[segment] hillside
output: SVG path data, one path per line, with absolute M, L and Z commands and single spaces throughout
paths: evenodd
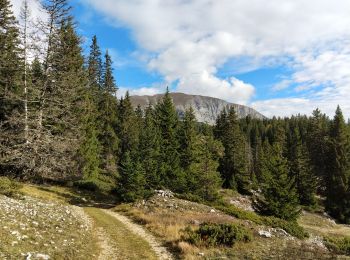
M 40 186 L 24 184 L 22 198 L 10 198 L 0 194 L 0 217 L 2 224 L 0 231 L 0 257 L 7 259 L 168 259 L 326 259 L 350 259 L 345 254 L 346 247 L 340 252 L 325 240 L 333 237 L 338 239 L 350 233 L 350 226 L 337 224 L 328 217 L 305 211 L 299 219 L 299 223 L 309 233 L 309 237 L 301 239 L 289 234 L 283 229 L 257 222 L 252 217 L 255 213 L 251 212 L 248 205 L 251 198 L 226 190 L 221 191 L 224 199 L 235 205 L 235 212 L 241 212 L 240 216 L 233 216 L 214 207 L 178 198 L 171 192 L 159 191 L 148 199 L 129 204 L 116 204 L 111 201 L 107 204 L 100 204 L 96 198 L 92 199 L 93 194 L 71 188 L 52 186 Z M 244 230 L 250 237 L 248 241 L 239 241 L 238 237 L 232 246 L 211 246 L 191 244 L 186 235 L 189 229 L 196 230 L 204 223 L 233 225 Z
M 190 95 L 182 93 L 171 93 L 170 95 L 173 100 L 174 104 L 179 115 L 183 116 L 186 109 L 192 106 L 197 120 L 200 122 L 206 122 L 209 124 L 214 124 L 217 117 L 222 110 L 233 105 L 240 118 L 245 117 L 249 115 L 254 118 L 262 119 L 264 116 L 255 110 L 249 107 L 242 105 L 230 103 L 220 99 L 211 97 L 196 95 Z M 142 108 L 144 108 L 150 104 L 155 104 L 164 96 L 161 94 L 151 96 L 131 96 L 131 101 L 134 106 L 141 105 Z

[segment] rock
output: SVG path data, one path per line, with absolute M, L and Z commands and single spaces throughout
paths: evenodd
M 203 252 L 199 252 L 198 255 L 202 257 L 206 256 L 205 255 Z
M 259 230 L 258 233 L 260 236 L 268 238 L 271 238 L 272 236 L 271 232 L 263 230 Z
M 255 110 L 249 107 L 243 105 L 233 104 L 220 99 L 205 96 L 195 95 L 191 95 L 180 93 L 170 93 L 171 98 L 172 98 L 177 112 L 180 118 L 184 118 L 183 117 L 187 108 L 191 106 L 193 108 L 196 118 L 200 122 L 206 122 L 209 124 L 214 125 L 218 116 L 223 109 L 233 106 L 239 118 L 244 118 L 249 115 L 253 118 L 259 119 L 263 119 L 265 117 Z M 130 98 L 133 105 L 135 108 L 139 105 L 144 109 L 150 104 L 156 104 L 163 95 L 161 93 L 160 95 L 148 96 L 131 96 Z
M 191 219 L 190 224 L 195 225 L 197 226 L 201 224 L 198 220 L 192 220 Z
M 44 260 L 49 260 L 50 258 L 50 256 L 44 254 L 38 253 L 35 255 L 36 258 Z
M 211 208 L 210 213 L 215 213 L 216 212 L 213 208 L 212 210 Z
M 174 197 L 173 191 L 172 193 L 170 190 L 155 190 L 155 191 L 159 197 L 160 196 L 166 198 L 170 198 Z

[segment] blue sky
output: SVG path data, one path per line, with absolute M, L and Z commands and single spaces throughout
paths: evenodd
M 281 116 L 302 113 L 309 114 L 317 107 L 331 116 L 339 103 L 347 116 L 350 117 L 350 0 L 337 0 L 336 6 L 332 0 L 271 0 L 267 2 L 258 0 L 91 0 L 70 0 L 78 24 L 78 33 L 84 37 L 84 49 L 87 54 L 92 36 L 96 34 L 102 50 L 109 50 L 114 62 L 115 76 L 121 95 L 128 89 L 133 94 L 151 94 L 162 93 L 167 85 L 174 91 L 211 96 L 251 106 L 268 116 L 276 115 Z M 13 0 L 15 13 L 18 13 L 21 0 Z M 34 16 L 42 16 L 37 11 L 33 10 Z

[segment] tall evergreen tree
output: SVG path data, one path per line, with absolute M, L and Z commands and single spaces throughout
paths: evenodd
M 168 88 L 162 100 L 156 105 L 157 124 L 160 131 L 160 163 L 159 167 L 162 184 L 166 187 L 176 191 L 182 191 L 185 187 L 185 177 L 180 165 L 179 144 L 177 136 L 178 126 L 178 116 L 175 109 L 174 105 L 169 93 Z
M 307 140 L 306 141 L 309 155 L 312 168 L 313 175 L 318 177 L 318 184 L 321 189 L 321 191 L 324 195 L 324 189 L 322 190 L 323 187 L 325 187 L 328 157 L 329 141 L 329 133 L 328 135 L 329 130 L 328 121 L 325 115 L 320 112 L 319 108 L 313 111 L 312 116 L 309 121 Z
M 250 174 L 248 168 L 247 143 L 244 136 L 241 132 L 237 116 L 233 106 L 228 110 L 228 113 L 224 112 L 219 118 L 220 124 L 217 124 L 216 128 L 216 132 L 219 137 L 225 148 L 225 152 L 224 156 L 221 160 L 220 165 L 220 171 L 222 175 L 224 182 L 224 187 L 237 189 L 241 192 L 246 193 L 250 190 L 252 182 Z M 226 119 L 224 117 L 226 113 Z
M 146 189 L 155 189 L 160 188 L 161 181 L 159 173 L 159 167 L 160 145 L 160 141 L 159 130 L 156 121 L 155 112 L 151 104 L 145 109 L 145 115 L 141 129 L 140 137 L 139 152 L 140 150 L 139 156 L 145 172 L 146 184 Z
M 311 206 L 316 203 L 315 198 L 316 191 L 317 187 L 317 182 L 316 178 L 313 174 L 309 158 L 306 148 L 302 143 L 298 128 L 294 124 L 294 126 L 290 128 L 288 138 L 288 149 L 289 147 L 288 157 L 290 172 L 290 176 L 295 179 L 297 192 L 298 192 L 299 200 L 302 205 Z
M 338 106 L 333 120 L 331 124 L 330 133 L 330 146 L 327 179 L 326 177 L 327 187 L 326 210 L 335 218 L 344 223 L 350 223 L 350 142 L 349 135 L 342 112 L 339 106 Z
M 94 35 L 92 39 L 92 42 L 90 46 L 90 53 L 88 59 L 88 65 L 89 83 L 92 88 L 97 89 L 101 89 L 101 88 L 103 84 L 102 77 L 103 79 L 102 70 L 103 66 L 102 61 L 100 47 L 99 47 L 96 35 Z
M 289 174 L 288 160 L 283 155 L 283 150 L 280 144 L 275 143 L 269 152 L 265 157 L 263 169 L 263 175 L 265 180 L 261 188 L 262 190 L 262 197 L 260 197 L 255 201 L 254 206 L 258 211 L 265 215 L 275 216 L 287 220 L 296 220 L 296 219 L 300 212 L 298 205 L 298 198 L 295 186 L 295 181 Z
M 212 133 L 209 129 L 205 129 L 205 133 L 194 137 L 194 142 L 192 146 L 193 159 L 190 163 L 189 167 L 188 186 L 189 190 L 188 192 L 199 197 L 203 200 L 208 201 L 213 201 L 218 198 L 218 192 L 222 184 L 222 181 L 220 177 L 220 173 L 217 171 L 219 164 L 219 158 L 221 158 L 223 154 L 224 149 L 222 145 L 219 141 L 215 140 Z
M 22 144 L 25 142 L 24 138 L 23 109 L 22 96 L 23 91 L 21 77 L 21 69 L 22 65 L 21 56 L 22 51 L 20 47 L 19 31 L 17 22 L 12 12 L 12 7 L 9 0 L 1 0 L 0 3 L 0 171 L 8 174 L 12 173 L 15 174 L 22 170 L 18 160 L 21 156 L 13 156 L 18 153 L 15 151 L 17 146 Z
M 179 135 L 180 147 L 180 157 L 181 165 L 186 171 L 188 168 L 195 159 L 194 148 L 194 144 L 197 136 L 196 125 L 196 119 L 194 113 L 194 111 L 192 107 L 191 107 L 185 111 L 185 114 L 183 120 L 180 125 Z
M 129 150 L 122 155 L 120 166 L 120 176 L 118 184 L 118 192 L 122 200 L 128 202 L 132 202 L 138 199 L 142 199 L 145 194 L 144 185 L 145 187 L 145 174 L 141 164 L 137 161 L 134 161 L 131 156 Z

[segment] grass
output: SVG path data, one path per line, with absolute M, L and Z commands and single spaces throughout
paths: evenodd
M 85 208 L 85 211 L 93 218 L 95 223 L 97 227 L 102 227 L 106 233 L 112 240 L 113 246 L 117 249 L 118 259 L 136 259 L 134 260 L 143 259 L 157 259 L 157 257 L 147 242 L 138 236 L 132 233 L 119 221 L 111 216 L 96 208 Z
M 35 254 L 42 254 L 50 256 L 50 259 L 95 259 L 98 253 L 94 240 L 91 236 L 91 231 L 84 221 L 81 221 L 81 216 L 71 208 L 61 204 L 27 197 L 21 200 L 16 200 L 2 196 L 0 196 L 0 219 L 1 223 L 0 234 L 0 259 L 24 259 L 26 255 L 31 254 L 35 257 Z

